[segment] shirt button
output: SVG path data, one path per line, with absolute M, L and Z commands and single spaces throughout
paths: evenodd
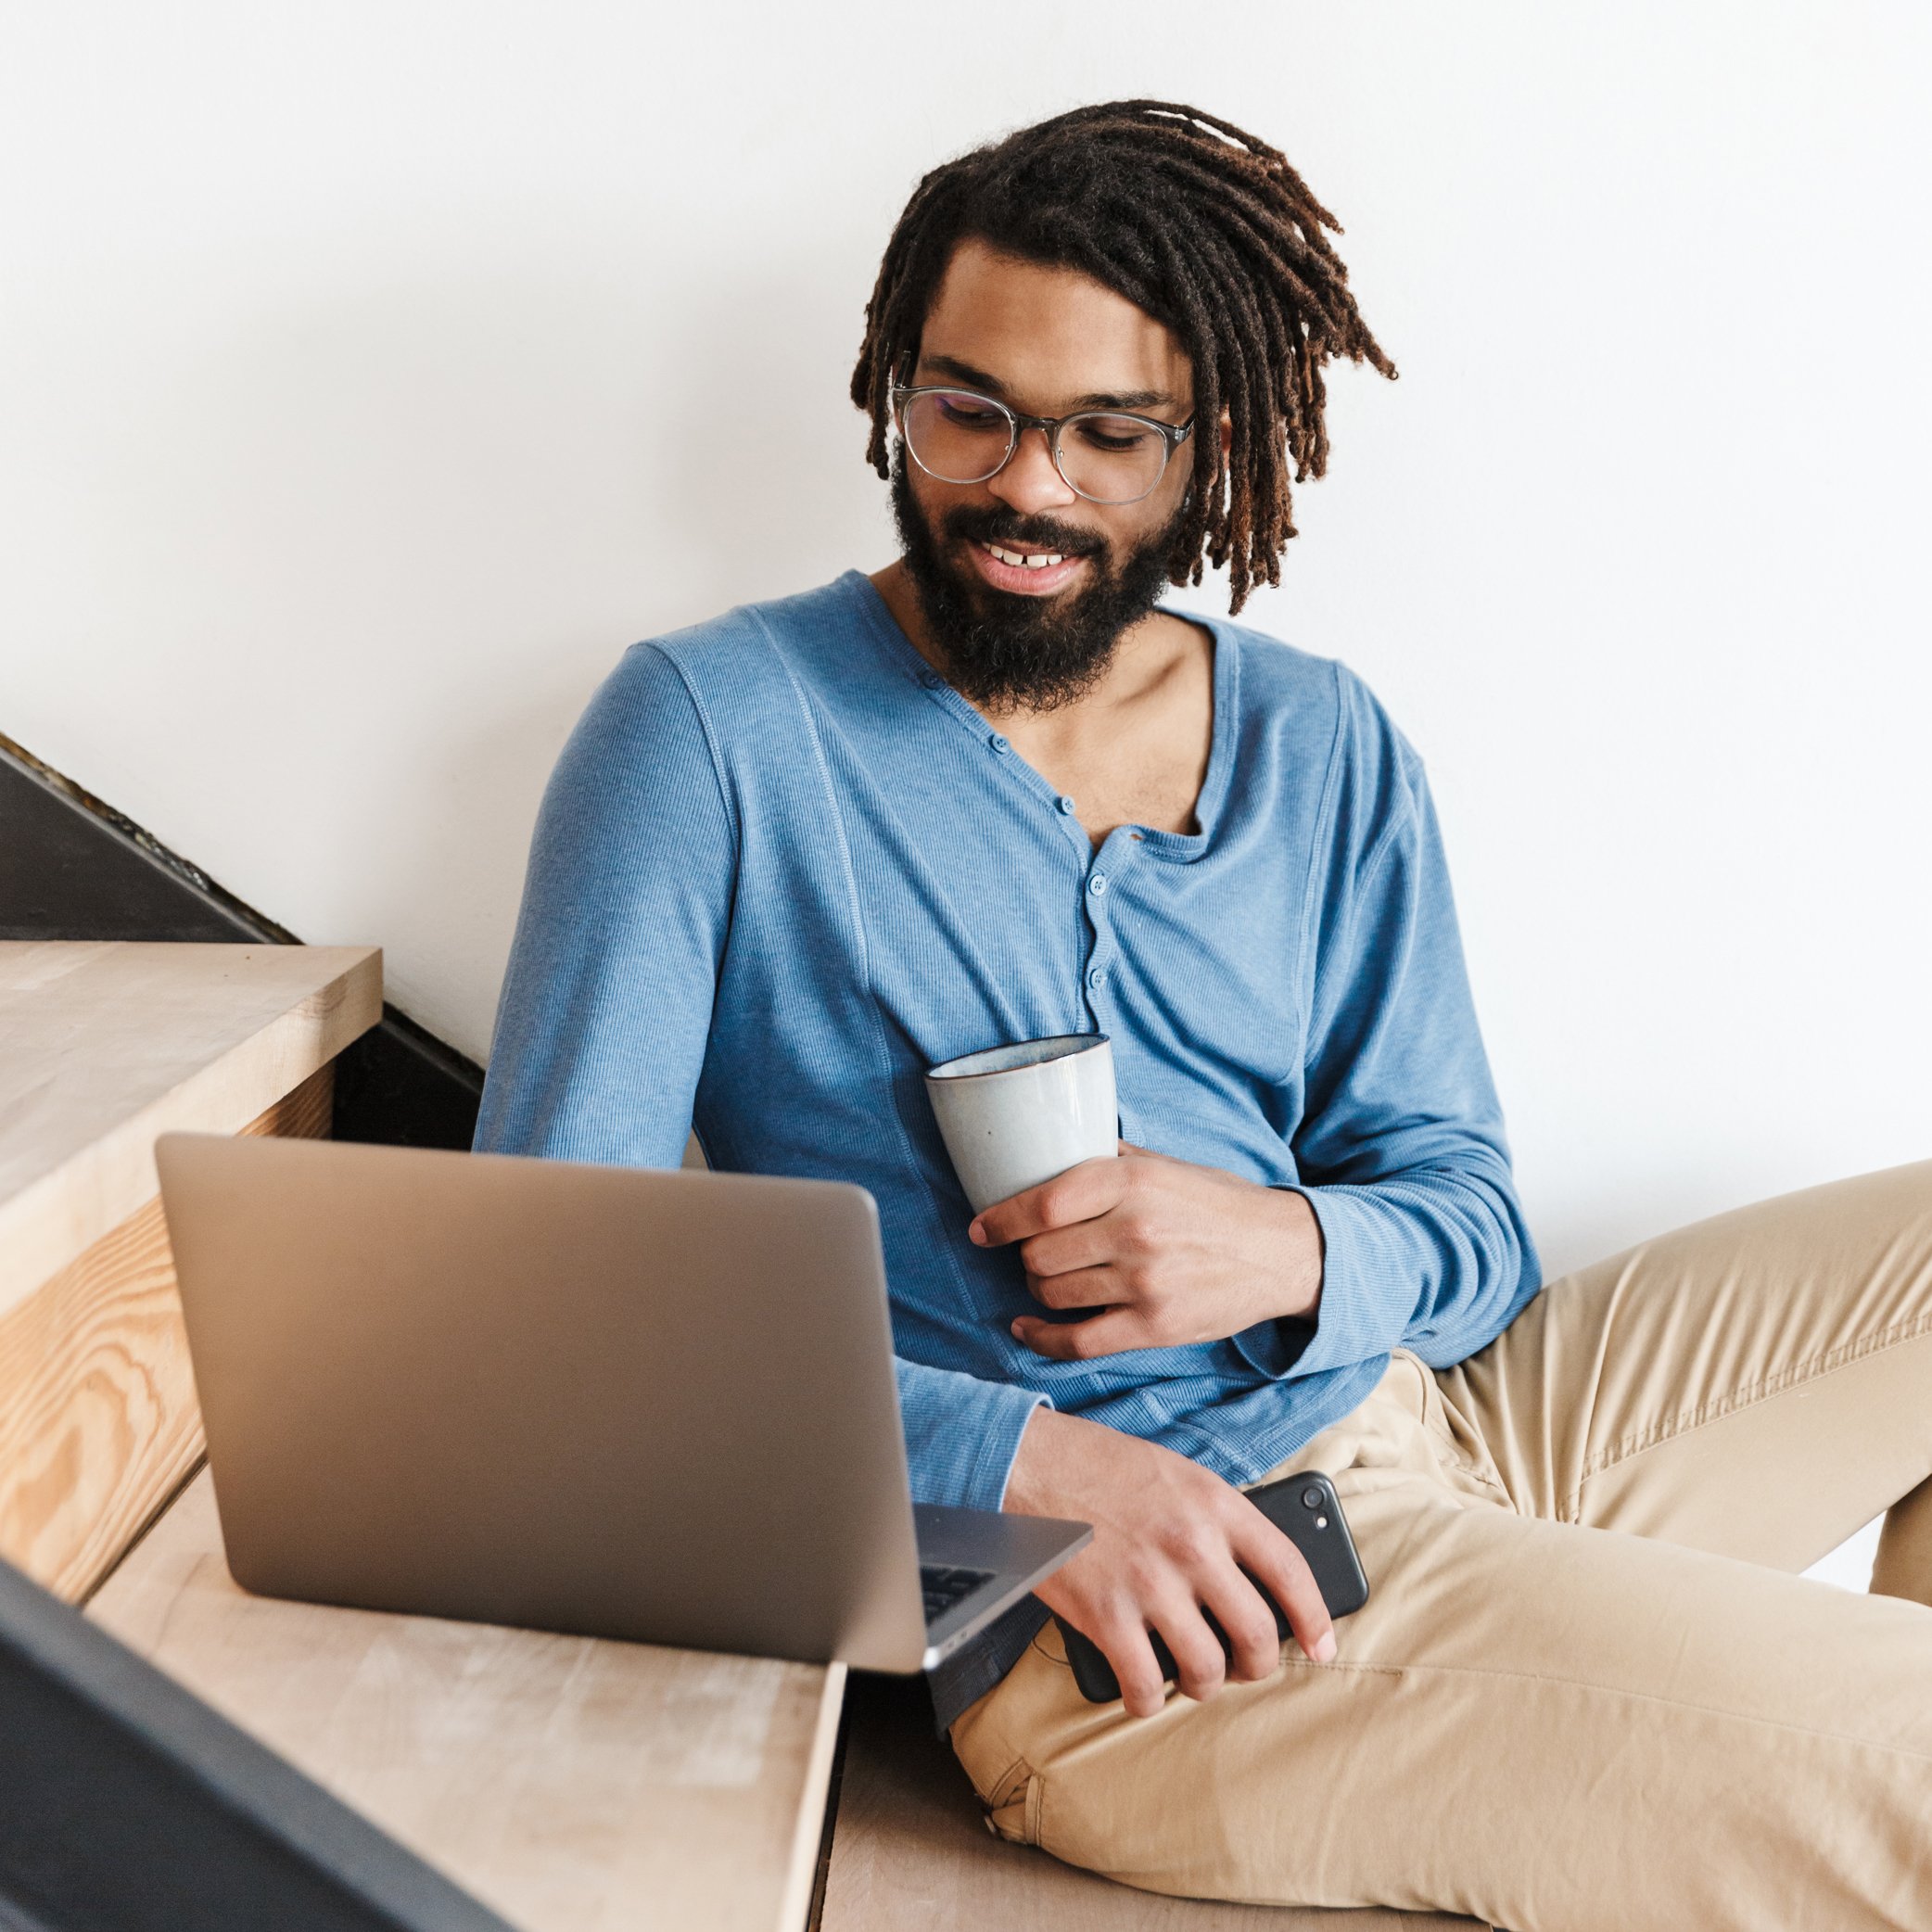
M 1057 801 L 1059 810 L 1063 814 L 1071 815 L 1075 810 L 1075 801 L 1069 795 L 1061 794 Z
M 919 674 L 918 682 L 927 690 L 937 689 L 945 680 L 934 671 L 928 670 Z
M 1096 872 L 1089 878 L 1087 889 L 1090 894 L 1097 896 L 1104 894 L 1108 885 L 1107 875 L 1102 872 Z
M 1107 968 L 1101 965 L 1096 965 L 1090 968 L 1087 975 L 1087 981 L 1089 986 L 1097 989 L 1105 985 L 1109 975 Z
M 992 749 L 998 754 L 1004 755 L 1010 750 L 1008 738 L 995 732 L 988 741 Z

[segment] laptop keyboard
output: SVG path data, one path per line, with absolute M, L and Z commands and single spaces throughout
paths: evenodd
M 979 1570 L 921 1565 L 921 1575 L 925 1620 L 929 1625 L 977 1587 L 990 1579 L 994 1573 Z

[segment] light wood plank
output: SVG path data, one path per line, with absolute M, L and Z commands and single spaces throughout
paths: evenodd
M 98 942 L 0 942 L 0 1316 L 7 1312 L 132 1215 L 159 1191 L 152 1150 L 156 1135 L 172 1128 L 232 1133 L 303 1081 L 381 1018 L 381 955 L 378 947 Z
M 223 1564 L 211 1488 L 205 1473 L 168 1510 L 93 1600 L 90 1616 L 528 1932 L 796 1932 L 810 1880 L 810 1857 L 824 1808 L 830 1725 L 843 1690 L 843 1670 L 282 1602 L 243 1594 Z
M 1229 1904 L 1142 1892 L 1061 1862 L 1036 1848 L 1013 1845 L 988 1833 L 965 1773 L 933 1729 L 931 1707 L 922 1685 L 860 1676 L 850 1684 L 847 1742 L 820 1926 L 827 1932 L 1483 1932 L 1478 1921 L 1449 1915 Z
M 156 1196 L 0 1317 L 0 1555 L 70 1602 L 84 1597 L 199 1460 L 204 1442 L 161 1204 Z M 326 1137 L 331 1125 L 333 1065 L 326 1065 L 242 1127 L 243 1133 Z

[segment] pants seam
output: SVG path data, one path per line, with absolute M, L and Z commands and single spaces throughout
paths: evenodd
M 1447 1438 L 1438 1430 L 1430 1428 L 1441 1455 L 1450 1466 L 1480 1484 L 1514 1508 L 1515 1505 L 1506 1487 L 1478 1465 L 1465 1457 L 1454 1444 L 1453 1438 Z
M 1311 1675 L 1345 1672 L 1401 1678 L 1428 1673 L 1501 1679 L 1516 1683 L 1539 1684 L 1711 1716 L 1816 1740 L 1895 1755 L 1932 1765 L 1932 1751 L 1812 1727 L 1783 1719 L 1765 1717 L 1657 1693 L 1532 1671 L 1441 1664 L 1384 1665 L 1338 1660 L 1323 1666 L 1284 1659 L 1287 1666 Z
M 1632 1432 L 1585 1460 L 1576 1484 L 1559 1510 L 1559 1519 L 1574 1523 L 1580 1515 L 1582 1491 L 1591 1480 L 1621 1463 L 1711 1423 L 1725 1418 L 1803 1381 L 1813 1380 L 1884 1349 L 1932 1330 L 1932 1313 L 1927 1313 L 1786 1366 L 1680 1413 Z
M 1029 1649 L 1039 1655 L 1045 1663 L 1051 1667 L 1071 1672 L 1071 1663 L 1063 1657 L 1056 1659 L 1045 1646 L 1042 1640 L 1047 1626 L 1042 1625 L 1041 1630 L 1033 1636 L 1029 1643 Z

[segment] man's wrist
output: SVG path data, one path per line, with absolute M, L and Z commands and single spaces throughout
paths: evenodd
M 1278 1210 L 1285 1222 L 1287 1248 L 1283 1264 L 1283 1305 L 1272 1311 L 1276 1318 L 1291 1318 L 1313 1326 L 1317 1322 L 1324 1282 L 1324 1238 L 1318 1217 L 1304 1191 L 1286 1184 L 1276 1184 L 1268 1190 L 1277 1197 Z
M 1055 1460 L 1055 1433 L 1062 1433 L 1071 1419 L 1044 1404 L 1036 1407 L 1027 1419 L 1012 1459 L 1001 1505 L 1003 1512 L 1050 1516 L 1056 1514 L 1049 1475 Z

